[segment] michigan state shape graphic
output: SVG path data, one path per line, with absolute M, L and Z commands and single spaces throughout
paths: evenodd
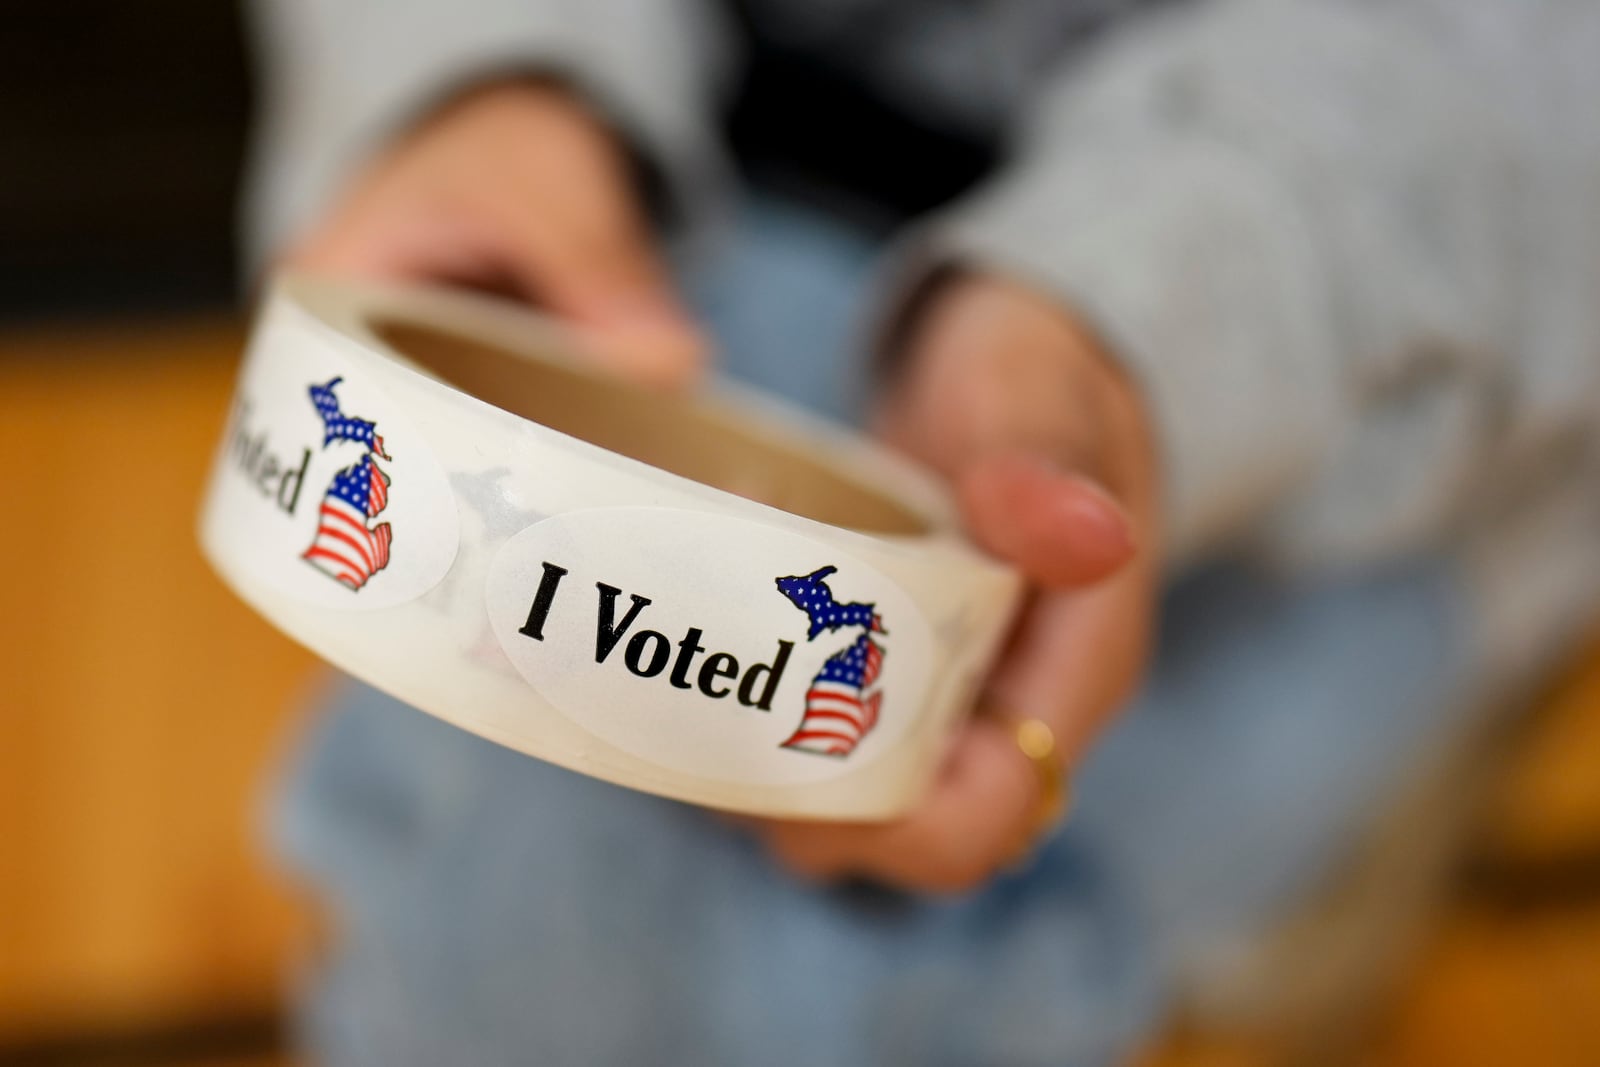
M 342 414 L 335 389 L 343 379 L 337 376 L 324 384 L 309 386 L 309 396 L 324 425 L 323 449 L 348 440 L 364 448 L 359 460 L 334 474 L 320 505 L 317 530 L 310 546 L 302 553 L 302 558 L 324 573 L 356 592 L 376 573 L 388 565 L 393 536 L 390 523 L 370 524 L 387 506 L 390 477 L 377 463 L 378 458 L 390 460 L 374 422 Z
M 780 747 L 838 758 L 848 756 L 878 721 L 883 692 L 872 688 L 880 674 L 885 651 L 869 634 L 887 635 L 875 603 L 836 601 L 826 579 L 836 573 L 837 567 L 825 566 L 809 574 L 776 578 L 777 589 L 809 617 L 807 640 L 847 627 L 863 629 L 854 642 L 829 656 L 808 687 L 804 714 L 798 728 Z

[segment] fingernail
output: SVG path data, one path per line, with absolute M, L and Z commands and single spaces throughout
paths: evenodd
M 1131 554 L 1137 548 L 1131 518 L 1124 507 L 1104 487 L 1090 479 L 1076 475 L 1065 475 L 1074 485 L 1077 491 L 1072 494 L 1067 505 L 1080 521 L 1095 528 L 1105 537 L 1107 546 Z
M 1102 536 L 1107 549 L 1131 555 L 1136 548 L 1132 519 L 1123 504 L 1098 480 L 1066 467 L 1047 455 L 1029 455 L 1024 459 L 1040 475 L 1070 490 L 1062 496 L 1060 506 L 1067 514 L 1063 516 L 1079 528 L 1089 527 Z

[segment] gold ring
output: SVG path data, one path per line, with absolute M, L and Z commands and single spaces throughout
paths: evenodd
M 1070 790 L 1068 776 L 1061 763 L 1054 731 L 1046 722 L 1035 718 L 1014 718 L 995 713 L 988 716 L 1011 733 L 1013 741 L 1034 767 L 1040 791 L 1040 798 L 1026 836 L 1016 849 L 1015 862 L 1021 863 L 1033 850 L 1037 843 L 1057 828 L 1070 812 Z
M 1041 790 L 1041 796 L 1035 821 L 1035 833 L 1041 836 L 1055 828 L 1068 814 L 1070 806 L 1070 792 L 1067 775 L 1061 765 L 1054 733 L 1048 724 L 1036 718 L 1026 718 L 1011 723 L 1013 738 L 1018 747 L 1034 766 Z

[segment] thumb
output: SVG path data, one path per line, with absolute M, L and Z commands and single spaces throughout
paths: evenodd
M 1019 450 L 982 456 L 964 464 L 956 474 L 957 496 L 969 533 L 980 546 L 1020 568 L 1034 583 L 1052 587 L 1076 587 L 1095 583 L 1117 571 L 1133 559 L 1137 548 L 1128 514 L 1103 487 L 1085 475 L 1061 469 L 1043 457 Z
M 635 380 L 667 386 L 686 384 L 704 368 L 709 344 L 677 297 L 642 225 L 614 207 L 551 239 L 548 233 L 529 243 L 539 253 L 527 259 L 521 271 L 526 287 L 549 309 L 575 330 L 596 357 Z

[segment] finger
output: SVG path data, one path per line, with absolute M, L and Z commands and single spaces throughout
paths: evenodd
M 892 883 L 940 893 L 964 893 L 984 884 L 1016 856 L 1031 834 L 1039 787 L 1036 772 L 1003 728 L 989 720 L 977 719 L 968 722 L 947 766 L 924 802 L 910 818 L 889 828 L 881 845 L 864 851 L 861 861 L 867 874 Z
M 1083 475 L 1065 472 L 1042 457 L 1023 452 L 1005 452 L 966 463 L 957 476 L 958 497 L 969 533 L 982 547 L 1017 566 L 1032 582 L 1049 587 L 1078 587 L 1100 581 L 1132 561 L 1137 551 L 1130 520 L 1121 505 L 1096 483 Z
M 448 215 L 381 210 L 356 210 L 336 217 L 334 221 L 292 248 L 283 257 L 282 264 L 293 269 L 368 279 L 443 283 L 488 290 L 507 289 L 499 275 L 492 243 L 484 239 L 476 226 Z
M 563 319 L 596 358 L 636 381 L 667 386 L 685 385 L 703 369 L 708 349 L 703 337 L 680 305 L 642 230 L 626 218 L 627 208 L 590 193 L 564 214 L 542 214 L 538 197 L 473 200 L 464 204 L 426 207 L 382 189 L 361 205 L 345 211 L 286 257 L 286 265 L 303 270 L 365 278 L 443 283 L 530 300 Z
M 983 883 L 1024 845 L 1037 797 L 1037 782 L 1032 768 L 1003 731 L 987 721 L 973 721 L 964 729 L 930 794 L 910 817 L 888 824 L 773 823 L 767 833 L 770 847 L 793 871 L 815 879 L 834 879 L 848 875 L 864 875 L 889 884 L 925 892 L 960 893 Z
M 523 282 L 531 296 L 578 331 L 597 356 L 635 378 L 662 385 L 684 385 L 704 368 L 709 348 L 705 338 L 683 306 L 630 199 L 617 189 L 614 195 L 589 195 L 579 198 L 561 218 L 550 218 L 531 204 L 517 205 L 517 224 L 509 236 L 509 267 Z
M 1132 696 L 1148 653 L 1154 616 L 1155 580 L 1152 566 L 1141 560 L 1093 588 L 1072 592 L 1049 592 L 1036 597 L 1026 609 L 986 686 L 986 703 L 1010 718 L 1038 717 L 1052 726 L 1063 765 L 1075 764 L 1101 729 Z

